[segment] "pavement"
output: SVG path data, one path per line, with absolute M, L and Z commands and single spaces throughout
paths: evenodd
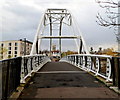
M 111 90 L 98 80 L 93 76 L 87 73 L 72 65 L 65 62 L 50 62 L 46 64 L 35 74 L 35 75 L 31 80 L 29 83 L 29 84 L 22 92 L 18 100 L 29 99 L 47 99 L 49 100 L 51 97 L 51 100 L 58 99 L 58 100 L 75 99 L 81 99 L 85 98 L 86 99 L 91 98 L 103 100 L 103 99 L 114 100 L 112 99 L 116 100 L 120 99 L 120 95 Z

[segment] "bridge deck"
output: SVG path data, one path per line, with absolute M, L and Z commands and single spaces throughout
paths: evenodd
M 117 94 L 110 90 L 103 84 L 99 82 L 96 78 L 86 72 L 83 71 L 75 67 L 74 66 L 64 62 L 50 62 L 45 65 L 44 65 L 42 69 L 38 71 L 32 79 L 29 85 L 26 89 L 24 89 L 20 97 L 21 98 L 118 98 L 118 94 Z

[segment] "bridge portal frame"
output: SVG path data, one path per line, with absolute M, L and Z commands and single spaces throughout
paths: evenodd
M 37 30 L 34 40 L 32 48 L 30 55 L 37 54 L 39 53 L 40 48 L 41 44 L 41 40 L 44 39 L 50 39 L 50 52 L 51 54 L 52 40 L 57 38 L 58 40 L 59 38 L 59 45 L 60 57 L 61 55 L 61 49 L 62 51 L 61 44 L 62 46 L 61 41 L 61 39 L 66 39 L 64 38 L 70 39 L 74 39 L 77 47 L 78 54 L 81 54 L 82 52 L 82 50 L 88 54 L 89 54 L 89 53 L 87 49 L 86 44 L 80 32 L 79 31 L 78 29 L 77 32 L 78 33 L 80 33 L 79 37 L 74 31 L 77 30 L 73 28 L 77 28 L 73 18 L 70 12 L 66 9 L 47 9 L 43 15 L 40 21 L 40 23 Z M 74 34 L 73 35 L 73 36 L 68 35 L 66 36 L 62 36 L 62 30 L 63 24 L 67 25 L 67 26 L 71 27 L 71 32 L 72 30 Z M 44 31 L 46 27 L 46 26 L 49 26 L 49 36 L 44 36 L 43 33 L 44 35 Z M 53 31 L 56 30 L 57 30 L 58 34 L 58 36 L 53 36 Z M 80 42 L 79 42 L 75 39 L 79 39 Z M 53 27 L 55 26 L 59 26 L 57 28 Z

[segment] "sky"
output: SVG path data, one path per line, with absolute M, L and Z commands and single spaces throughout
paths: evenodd
M 96 18 L 97 13 L 100 12 L 104 15 L 105 10 L 99 7 L 99 5 L 94 1 L 96 0 L 0 0 L 0 37 L 1 35 L 0 39 L 1 41 L 10 40 L 17 40 L 27 38 L 27 40 L 33 41 L 39 22 L 42 15 L 47 8 L 65 8 L 69 9 L 76 20 L 77 23 L 80 31 L 81 31 L 88 48 L 89 50 L 91 46 L 92 47 L 96 50 L 100 47 L 105 48 L 114 48 L 115 50 L 117 49 L 117 45 L 116 38 L 114 31 L 111 27 L 111 29 L 99 26 L 96 22 L 97 19 Z M 76 50 L 74 46 L 74 44 L 68 45 L 68 44 L 73 41 L 69 41 L 71 40 L 64 42 L 62 49 L 65 50 L 69 49 L 72 50 Z M 48 42 L 44 42 L 43 49 L 47 49 Z M 67 49 L 66 47 L 67 44 Z

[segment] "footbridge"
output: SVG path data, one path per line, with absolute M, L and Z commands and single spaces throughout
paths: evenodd
M 100 99 L 102 100 L 109 99 L 119 100 L 120 98 L 120 57 L 116 57 L 105 55 L 101 55 L 89 54 L 86 45 L 84 38 L 83 38 L 81 33 L 75 23 L 73 17 L 70 12 L 66 9 L 47 9 L 43 15 L 37 30 L 30 55 L 25 55 L 25 56 L 8 59 L 0 61 L 0 97 L 2 100 L 13 99 L 20 100 L 29 99 L 33 100 L 34 99 L 41 99 L 39 100 L 46 99 L 67 100 L 71 99 L 75 100 L 76 99 Z M 75 54 L 67 55 L 63 57 L 61 56 L 62 50 L 62 39 L 71 39 L 75 40 L 76 45 L 78 53 L 79 54 Z M 52 44 L 53 39 L 58 39 L 59 43 L 59 52 L 60 60 L 56 62 L 50 59 L 52 55 Z M 49 46 L 50 54 L 48 55 L 38 54 L 41 49 L 42 42 L 40 41 L 47 38 L 49 41 Z M 72 27 L 68 30 L 72 29 L 71 34 L 63 35 L 62 30 L 62 26 L 63 26 L 65 25 L 68 27 Z M 45 30 L 48 29 L 47 26 L 50 30 L 47 32 L 50 34 L 46 34 Z M 54 36 L 54 31 L 57 35 Z

